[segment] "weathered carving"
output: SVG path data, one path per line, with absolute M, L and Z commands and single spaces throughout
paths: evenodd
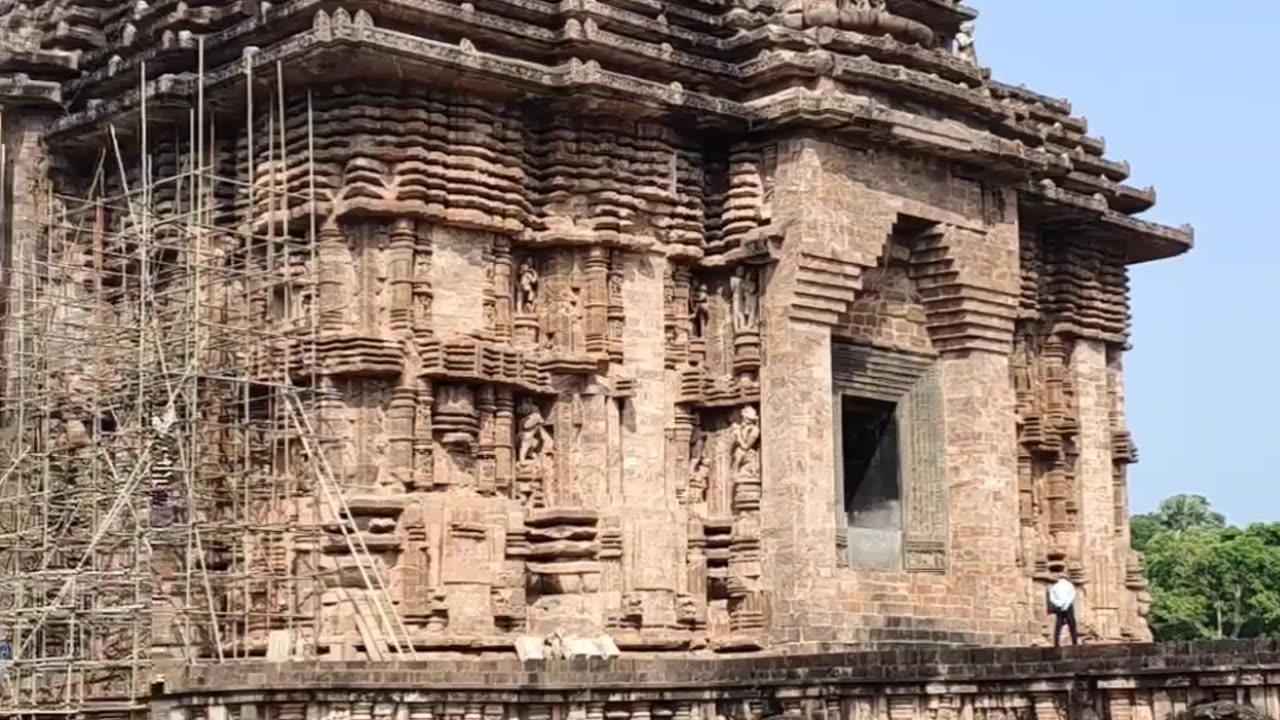
M 733 427 L 732 435 L 733 439 L 733 471 L 738 475 L 746 477 L 759 476 L 759 457 L 757 448 L 760 437 L 758 411 L 752 406 L 745 406 L 740 412 L 739 417 Z
M 777 22 L 790 29 L 802 29 L 824 27 L 833 27 L 876 35 L 890 35 L 897 38 L 926 45 L 933 45 L 934 33 L 928 26 L 910 19 L 885 13 L 883 0 L 784 0 L 775 18 Z
M 708 452 L 705 435 L 698 432 L 691 451 L 691 465 L 688 483 L 688 493 L 690 502 L 700 503 L 705 501 L 710 475 L 710 468 L 708 462 Z
M 701 339 L 705 337 L 710 323 L 709 292 L 706 283 L 698 283 L 690 299 L 690 308 L 689 313 L 693 337 Z
M 961 24 L 959 31 L 955 37 L 955 54 L 964 61 L 974 65 L 978 65 L 978 60 L 976 52 L 974 32 L 975 32 L 975 23 L 970 20 Z
M 542 412 L 532 399 L 526 398 L 519 405 L 520 425 L 520 434 L 517 446 L 517 463 L 521 464 L 541 462 L 552 455 L 554 451 L 554 441 Z
M 730 281 L 734 329 L 738 332 L 747 332 L 757 330 L 758 313 L 759 305 L 758 287 L 754 272 L 740 266 Z
M 519 312 L 529 314 L 536 312 L 539 276 L 531 260 L 525 260 L 519 268 L 517 300 L 519 307 Z

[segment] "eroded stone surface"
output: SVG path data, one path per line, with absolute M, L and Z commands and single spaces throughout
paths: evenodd
M 3 546 L 4 594 L 26 705 L 140 697 L 151 660 L 366 660 L 736 653 L 909 643 L 1019 645 L 1047 642 L 1043 583 L 1064 572 L 1080 584 L 1082 629 L 1090 643 L 1147 639 L 1145 580 L 1128 543 L 1125 470 L 1137 457 L 1124 423 L 1121 360 L 1128 338 L 1127 264 L 1182 253 L 1191 233 L 1132 219 L 1155 195 L 1123 184 L 1126 174 L 1065 103 L 991 81 L 977 65 L 972 10 L 942 0 L 752 3 L 348 2 L 84 2 L 28 3 L 0 11 L 0 106 L 10 167 L 2 229 L 10 246 L 4 450 L 22 488 L 3 508 L 22 541 Z M 865 459 L 845 447 L 845 397 L 893 405 L 898 495 L 868 510 L 842 474 Z M 70 651 L 83 684 L 26 661 L 62 655 L 63 613 L 108 617 Z M 36 568 L 74 569 L 83 556 L 102 572 L 74 582 Z M 146 147 L 135 111 L 146 104 Z M 131 513 L 108 513 L 122 495 Z

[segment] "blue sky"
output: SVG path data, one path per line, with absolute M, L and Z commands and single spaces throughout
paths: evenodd
M 1188 492 L 1203 494 L 1234 523 L 1280 519 L 1280 476 L 1273 451 L 1280 449 L 1280 383 L 1277 379 L 1276 339 L 1280 325 L 1280 231 L 1280 58 L 1275 28 L 1280 25 L 1280 4 L 1272 0 L 1236 0 L 1220 3 L 1188 0 L 968 0 L 980 13 L 976 43 L 981 63 L 992 68 L 995 78 L 1072 101 L 1074 114 L 1088 117 L 1091 135 L 1106 137 L 1108 157 L 1130 161 L 1134 186 L 1155 185 L 1159 203 L 1145 217 L 1170 224 L 1193 223 L 1197 247 L 1181 258 L 1137 266 L 1131 270 L 1135 349 L 1126 358 L 1128 417 L 1142 457 L 1129 476 L 1133 511 L 1146 511 L 1170 494 Z

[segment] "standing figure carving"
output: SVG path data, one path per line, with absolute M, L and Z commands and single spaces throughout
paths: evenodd
M 708 329 L 710 320 L 709 297 L 709 291 L 705 283 L 699 283 L 690 298 L 690 318 L 693 337 L 698 338 L 704 338 Z
M 976 53 L 975 40 L 975 25 L 973 21 L 966 21 L 961 24 L 958 32 L 955 38 L 955 54 L 961 59 L 973 65 L 977 65 L 978 61 Z
M 525 259 L 521 265 L 518 277 L 518 308 L 521 313 L 531 313 L 535 311 L 537 298 L 539 275 L 531 260 Z
M 745 267 L 739 267 L 736 274 L 730 280 L 734 326 L 735 332 L 743 332 L 757 330 L 759 297 L 758 288 L 753 272 L 749 272 Z
M 689 483 L 689 496 L 691 502 L 704 502 L 709 483 L 710 469 L 707 459 L 705 436 L 700 432 L 696 438 L 691 451 L 691 463 Z
M 577 353 L 584 345 L 585 341 L 584 324 L 584 310 L 580 290 L 576 288 L 572 290 L 568 307 L 570 326 L 570 334 L 568 351 Z
M 540 460 L 551 455 L 553 451 L 553 440 L 542 412 L 533 400 L 526 398 L 520 403 L 519 412 L 521 417 L 518 447 L 518 463 L 527 463 L 531 461 Z
M 760 439 L 759 419 L 757 411 L 754 406 L 747 406 L 742 408 L 738 420 L 734 423 L 732 431 L 733 443 L 733 471 L 736 477 L 757 477 L 760 471 L 759 464 L 758 444 Z

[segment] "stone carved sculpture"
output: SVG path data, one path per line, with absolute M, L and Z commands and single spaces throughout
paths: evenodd
M 705 337 L 710 324 L 709 291 L 705 283 L 699 283 L 690 297 L 689 313 L 692 330 L 692 337 L 701 339 Z
M 520 313 L 532 313 L 536 310 L 537 302 L 539 275 L 531 260 L 525 260 L 520 267 L 517 288 L 517 305 Z
M 779 9 L 769 20 L 792 30 L 826 27 L 863 32 L 867 34 L 890 35 L 896 38 L 925 45 L 932 45 L 935 38 L 932 30 L 922 23 L 886 12 L 884 0 L 783 0 Z
M 0 6 L 0 51 L 10 50 L 29 51 L 38 49 L 40 45 L 39 20 L 27 3 L 12 2 Z
M 757 330 L 759 300 L 757 283 L 753 272 L 743 267 L 739 267 L 736 273 L 730 280 L 734 328 L 736 332 L 751 332 Z
M 961 59 L 973 65 L 977 65 L 978 61 L 976 53 L 975 40 L 975 25 L 973 21 L 968 21 L 961 24 L 959 31 L 955 37 L 955 54 Z
M 571 295 L 567 310 L 569 317 L 569 325 L 570 331 L 569 340 L 569 349 L 575 352 L 581 350 L 585 343 L 584 324 L 584 310 L 580 290 L 574 289 Z
M 710 468 L 708 463 L 705 436 L 699 432 L 691 449 L 691 462 L 688 491 L 689 502 L 697 503 L 705 501 L 710 475 Z
M 527 398 L 522 401 L 519 411 L 521 417 L 517 459 L 519 464 L 538 462 L 552 454 L 554 450 L 554 441 L 541 410 L 533 400 Z
M 758 477 L 760 470 L 759 463 L 758 444 L 760 439 L 759 418 L 758 413 L 754 406 L 745 406 L 740 412 L 738 420 L 733 424 L 732 435 L 733 441 L 732 468 L 735 476 L 744 477 Z

